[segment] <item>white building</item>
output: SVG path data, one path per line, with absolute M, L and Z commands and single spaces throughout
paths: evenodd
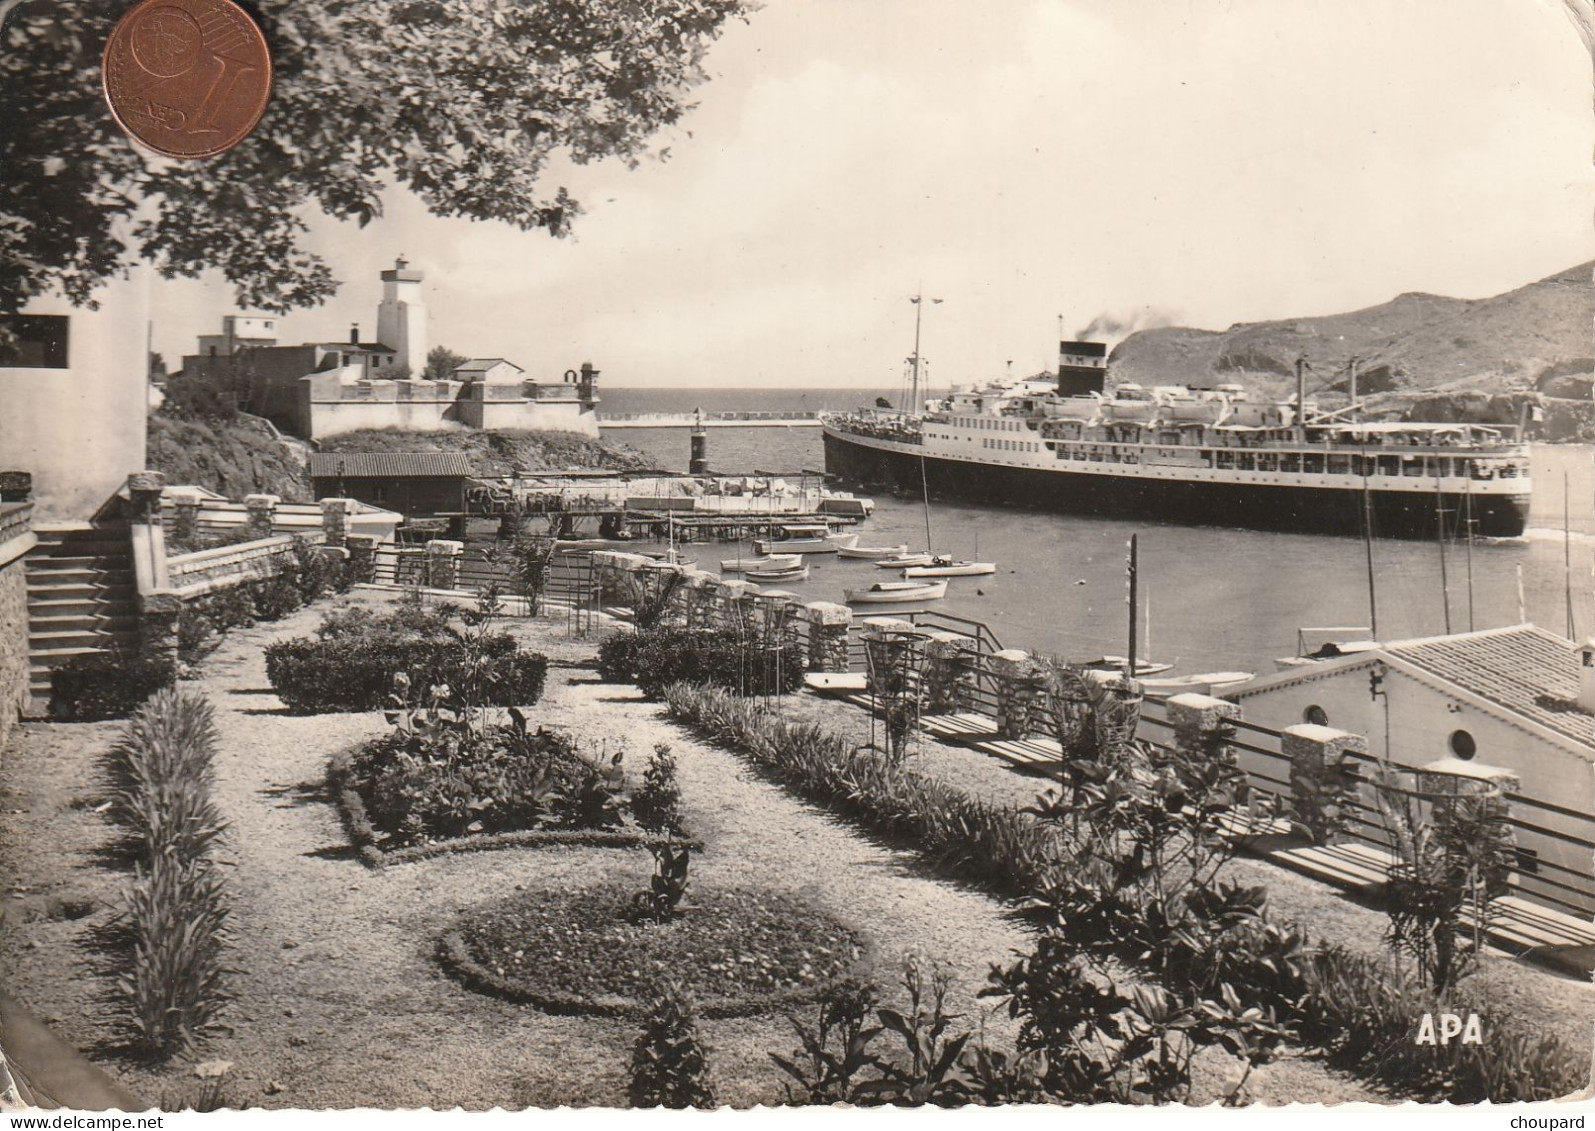
M 1343 655 L 1302 663 L 1223 691 L 1224 697 L 1240 704 L 1246 721 L 1277 729 L 1310 722 L 1365 736 L 1371 756 L 1408 768 L 1475 775 L 1484 767 L 1500 767 L 1517 776 L 1522 787 L 1513 804 L 1523 895 L 1571 903 L 1583 910 L 1595 910 L 1590 897 L 1565 890 L 1571 882 L 1589 892 L 1595 825 L 1595 643 L 1581 647 L 1542 628 L 1526 625 L 1374 645 Z

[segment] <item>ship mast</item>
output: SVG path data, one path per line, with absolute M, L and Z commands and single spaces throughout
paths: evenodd
M 920 399 L 921 393 L 921 370 L 922 360 L 920 350 L 922 315 L 924 306 L 922 286 L 916 295 L 911 297 L 909 301 L 916 306 L 916 315 L 914 349 L 910 359 L 911 367 L 911 391 L 908 410 L 917 414 L 921 409 Z M 943 300 L 939 298 L 930 298 L 931 304 L 940 304 Z

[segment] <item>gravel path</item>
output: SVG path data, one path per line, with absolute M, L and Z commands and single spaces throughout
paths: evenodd
M 643 853 L 611 849 L 516 849 L 445 856 L 372 873 L 353 859 L 321 784 L 326 761 L 336 751 L 382 732 L 380 715 L 288 716 L 264 679 L 263 645 L 313 629 L 323 610 L 313 608 L 276 624 L 233 632 L 188 686 L 207 695 L 219 710 L 218 800 L 232 826 L 223 850 L 234 902 L 230 1031 L 205 1042 L 198 1057 L 231 1061 L 227 1095 L 273 1108 L 621 1105 L 634 1023 L 550 1016 L 467 991 L 442 973 L 432 957 L 435 938 L 464 910 L 515 891 L 629 874 L 643 887 L 650 863 Z M 586 667 L 597 642 L 569 640 L 561 622 L 509 622 L 513 631 L 555 659 L 545 699 L 530 715 L 534 724 L 564 726 L 592 746 L 624 747 L 631 773 L 639 776 L 654 742 L 669 742 L 677 753 L 686 822 L 707 848 L 694 862 L 695 885 L 756 884 L 802 893 L 871 936 L 882 960 L 877 976 L 895 993 L 895 956 L 916 947 L 955 973 L 954 1007 L 973 1025 L 989 1006 L 974 997 L 991 963 L 1005 960 L 1027 940 L 998 902 L 972 888 L 927 874 L 913 853 L 874 841 L 754 774 L 733 754 L 691 740 L 629 688 L 598 684 Z M 114 893 L 126 878 L 100 855 L 110 829 L 91 806 L 98 800 L 97 760 L 118 732 L 116 724 L 25 726 L 0 763 L 0 866 L 11 879 L 12 914 L 0 945 L 8 987 L 146 1099 L 194 1094 L 197 1084 L 186 1062 L 157 1071 L 131 1064 L 108 1048 L 107 977 L 89 942 L 113 914 Z M 785 1020 L 768 1017 L 708 1022 L 703 1027 L 722 1101 L 740 1105 L 781 1102 L 781 1079 L 765 1053 L 793 1047 Z M 1253 1094 L 1268 1102 L 1372 1099 L 1366 1090 L 1308 1060 L 1290 1059 L 1253 1074 Z M 1235 1070 L 1220 1061 L 1203 1070 L 1201 1096 L 1222 1093 Z M 76 920 L 60 914 L 75 899 L 90 911 Z M 988 1027 L 995 1042 L 1008 1036 L 1000 1017 Z M 360 593 L 356 603 L 381 603 L 386 597 Z

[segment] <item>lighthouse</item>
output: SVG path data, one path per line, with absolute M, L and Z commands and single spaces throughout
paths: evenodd
M 424 369 L 428 350 L 426 309 L 420 294 L 424 273 L 410 268 L 407 260 L 400 255 L 392 269 L 382 271 L 383 297 L 379 306 L 377 330 L 379 342 L 395 350 L 394 366 L 408 367 L 411 374 L 418 377 Z

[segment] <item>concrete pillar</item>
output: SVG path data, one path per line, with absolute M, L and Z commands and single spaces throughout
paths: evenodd
M 192 543 L 199 536 L 199 517 L 201 502 L 199 494 L 194 490 L 175 489 L 166 494 L 165 503 L 171 506 L 173 514 L 172 531 L 175 539 L 183 543 Z
M 803 616 L 808 625 L 808 669 L 815 672 L 844 673 L 850 670 L 848 643 L 853 614 L 851 609 L 845 605 L 823 602 L 811 602 L 804 606 Z
M 354 506 L 354 500 L 343 498 L 322 498 L 321 502 L 324 545 L 343 547 L 347 540 L 349 516 Z
M 369 584 L 375 580 L 375 555 L 379 540 L 375 535 L 348 535 L 346 539 L 350 584 Z
M 127 475 L 126 487 L 129 498 L 129 520 L 131 524 L 158 526 L 161 522 L 164 475 L 158 471 L 146 470 Z
M 1293 820 L 1316 844 L 1342 843 L 1349 840 L 1358 783 L 1358 764 L 1351 754 L 1366 753 L 1367 745 L 1363 736 L 1312 724 L 1297 724 L 1282 731 L 1282 751 L 1289 761 Z
M 974 646 L 968 637 L 949 632 L 933 632 L 926 638 L 921 678 L 924 696 L 924 713 L 935 715 L 953 714 L 967 709 L 971 705 L 974 675 L 971 663 Z
M 432 540 L 426 543 L 426 573 L 428 586 L 437 589 L 455 589 L 458 581 L 458 561 L 464 550 L 463 542 L 451 540 Z
M 1417 790 L 1431 798 L 1431 819 L 1437 827 L 1446 827 L 1458 819 L 1459 811 L 1476 805 L 1481 814 L 1488 819 L 1499 822 L 1510 838 L 1511 826 L 1505 823 L 1510 811 L 1510 797 L 1520 791 L 1520 779 L 1516 773 L 1505 768 L 1453 759 L 1446 759 L 1420 767 L 1417 777 Z
M 247 511 L 247 528 L 252 540 L 260 540 L 272 537 L 274 533 L 276 509 L 281 500 L 279 496 L 271 494 L 249 494 L 244 501 Z M 341 545 L 341 541 L 336 543 L 329 538 L 326 545 Z
M 722 630 L 736 632 L 746 631 L 741 612 L 743 599 L 752 587 L 750 583 L 739 579 L 730 579 L 720 578 L 715 588 L 716 600 L 713 627 Z
M 680 597 L 682 604 L 684 626 L 690 630 L 702 630 L 712 626 L 715 609 L 714 587 L 718 576 L 703 570 L 692 569 L 686 571 Z
M 0 471 L 0 503 L 13 503 L 30 501 L 32 497 L 33 479 L 31 472 L 16 470 Z
M 168 664 L 175 670 L 178 661 L 179 647 L 178 627 L 182 609 L 182 598 L 174 592 L 164 590 L 142 594 L 139 601 L 138 636 L 139 655 L 142 659 L 159 661 Z
M 989 661 L 996 685 L 997 732 L 1001 737 L 1012 740 L 1023 739 L 1033 730 L 1032 713 L 1040 688 L 1040 681 L 1036 663 L 1026 651 L 1009 649 L 992 654 Z
M 1238 704 L 1206 695 L 1191 693 L 1182 693 L 1169 698 L 1166 703 L 1167 717 L 1173 728 L 1175 744 L 1180 750 L 1190 753 L 1200 750 L 1213 732 L 1223 725 L 1241 719 L 1242 711 Z
M 1087 678 L 1095 680 L 1102 692 L 1096 700 L 1093 721 L 1095 738 L 1099 750 L 1105 754 L 1120 752 L 1133 742 L 1138 730 L 1143 693 L 1139 681 L 1125 679 L 1120 673 L 1088 673 Z

